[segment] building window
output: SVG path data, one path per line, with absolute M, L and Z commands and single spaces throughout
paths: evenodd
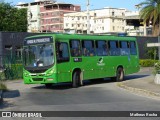
M 113 32 L 115 30 L 115 26 L 113 26 Z
M 16 59 L 18 60 L 22 60 L 22 47 L 18 46 L 16 46 L 15 49 Z
M 114 10 L 112 13 L 112 16 L 116 15 L 115 14 Z
M 45 21 L 42 19 L 41 22 L 42 23 Z
M 5 45 L 6 55 L 7 55 L 12 58 L 12 45 Z
M 44 16 L 43 12 L 42 14 L 41 12 L 41 16 Z

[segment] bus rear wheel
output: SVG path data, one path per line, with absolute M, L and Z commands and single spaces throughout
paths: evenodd
M 77 71 L 73 73 L 72 80 L 72 87 L 75 88 L 79 87 L 80 85 L 80 73 L 81 72 Z
M 120 67 L 117 69 L 116 76 L 116 81 L 119 82 L 124 80 L 124 71 L 122 67 Z

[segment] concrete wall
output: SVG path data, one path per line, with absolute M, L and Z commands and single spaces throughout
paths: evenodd
M 137 40 L 139 48 L 139 53 L 140 59 L 149 59 L 146 55 L 147 42 L 148 43 L 157 43 L 158 41 L 158 37 L 137 37 Z
M 12 55 L 16 54 L 15 53 L 16 46 L 17 47 L 22 47 L 23 43 L 23 39 L 28 36 L 39 34 L 43 34 L 41 33 L 35 33 L 19 32 L 0 32 L 0 56 L 8 55 L 8 49 L 7 51 L 6 47 L 11 46 L 12 46 Z M 136 37 L 138 42 L 139 50 L 140 59 L 147 59 L 147 56 L 145 55 L 146 51 L 145 50 L 147 49 L 145 49 L 147 46 L 146 47 L 147 43 L 151 43 L 158 42 L 158 37 Z

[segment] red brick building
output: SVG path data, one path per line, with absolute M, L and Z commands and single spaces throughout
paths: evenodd
M 81 11 L 81 7 L 78 5 L 69 4 L 65 3 L 49 2 L 50 1 L 46 2 L 48 1 L 44 2 L 44 4 L 40 4 L 40 13 L 41 19 L 40 17 L 41 21 L 41 31 L 44 32 L 63 32 L 64 26 L 63 28 L 64 14 L 66 13 L 77 12 Z

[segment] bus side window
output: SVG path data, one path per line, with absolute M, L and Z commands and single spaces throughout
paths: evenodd
M 79 40 L 71 40 L 70 43 L 70 52 L 72 57 L 82 56 L 81 55 L 81 45 Z
M 120 41 L 120 52 L 122 56 L 129 55 L 130 53 L 129 46 L 127 41 Z
M 136 55 L 137 53 L 136 48 L 136 44 L 133 40 L 133 42 L 130 42 L 130 51 L 131 55 Z
M 97 56 L 106 56 L 107 54 L 107 46 L 106 41 L 102 40 L 98 40 L 100 41 L 96 41 L 96 52 Z
M 86 41 L 82 41 L 82 47 L 83 55 L 86 56 L 94 56 L 95 55 L 94 46 L 94 41 L 88 40 L 84 40 Z
M 120 54 L 120 50 L 118 45 L 118 41 L 109 41 L 109 52 L 111 56 L 119 56 Z
M 57 51 L 56 49 L 57 54 L 57 58 L 58 62 L 64 62 L 69 61 L 69 57 L 68 44 L 64 42 L 59 42 L 57 45 Z

